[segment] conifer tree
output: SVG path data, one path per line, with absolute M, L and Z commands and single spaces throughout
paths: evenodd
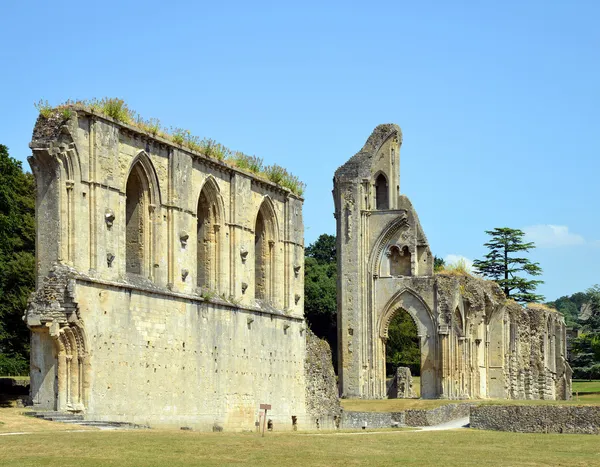
M 543 301 L 544 297 L 534 293 L 537 286 L 544 282 L 540 280 L 528 279 L 519 275 L 523 273 L 533 276 L 538 276 L 543 273 L 538 263 L 532 262 L 526 258 L 514 256 L 520 252 L 528 252 L 535 247 L 534 242 L 523 242 L 524 233 L 522 230 L 503 227 L 486 232 L 493 239 L 483 245 L 490 250 L 483 260 L 475 260 L 473 265 L 477 272 L 487 278 L 494 280 L 503 290 L 506 296 L 523 303 Z

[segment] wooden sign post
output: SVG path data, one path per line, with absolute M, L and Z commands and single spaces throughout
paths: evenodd
M 265 435 L 265 429 L 267 421 L 267 411 L 271 409 L 271 405 L 269 404 L 260 404 L 260 410 L 264 410 L 263 428 L 262 437 L 266 436 Z

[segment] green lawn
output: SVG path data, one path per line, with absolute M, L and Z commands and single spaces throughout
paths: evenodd
M 399 465 L 422 466 L 440 465 L 449 466 L 563 466 L 591 466 L 600 465 L 599 437 L 591 435 L 558 435 L 524 434 L 464 430 L 440 432 L 350 433 L 340 434 L 270 433 L 264 439 L 255 434 L 205 433 L 148 430 L 136 431 L 69 433 L 58 432 L 0 437 L 0 465 L 25 467 L 32 466 L 89 467 L 93 466 L 154 467 L 253 465 L 266 466 L 356 466 L 363 465 L 380 466 Z
M 522 400 L 446 400 L 436 399 L 432 400 L 410 399 L 389 399 L 375 400 L 353 399 L 345 399 L 341 400 L 342 407 L 348 411 L 391 412 L 395 412 L 410 409 L 428 409 L 451 403 L 456 403 L 475 402 L 485 404 L 538 405 L 545 404 L 564 405 L 562 404 L 577 405 L 600 405 L 600 381 L 590 381 L 577 380 L 573 382 L 573 398 L 568 401 Z M 413 387 L 417 386 L 419 380 L 415 377 Z

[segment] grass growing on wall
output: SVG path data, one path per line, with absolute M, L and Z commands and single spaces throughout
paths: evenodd
M 41 117 L 48 119 L 58 114 L 65 121 L 72 117 L 73 108 L 79 107 L 93 113 L 100 114 L 137 128 L 152 135 L 166 139 L 177 145 L 202 154 L 207 157 L 222 161 L 234 167 L 251 172 L 259 177 L 277 184 L 289 190 L 299 196 L 303 196 L 306 185 L 296 176 L 290 173 L 284 168 L 276 164 L 264 166 L 262 159 L 255 156 L 250 156 L 238 151 L 233 151 L 220 143 L 208 138 L 200 138 L 194 135 L 188 130 L 180 128 L 165 128 L 157 118 L 145 119 L 127 105 L 124 100 L 116 98 L 102 98 L 104 99 L 79 100 L 73 101 L 69 100 L 62 104 L 53 107 L 47 101 L 41 100 L 35 105 Z

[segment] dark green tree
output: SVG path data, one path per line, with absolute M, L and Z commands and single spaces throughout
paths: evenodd
M 514 255 L 521 252 L 528 252 L 535 247 L 534 242 L 523 242 L 524 232 L 520 230 L 504 227 L 485 232 L 491 236 L 492 240 L 484 244 L 490 251 L 485 256 L 483 260 L 474 260 L 473 265 L 478 273 L 497 282 L 504 292 L 506 296 L 522 303 L 543 301 L 544 297 L 534 293 L 537 286 L 544 282 L 540 280 L 528 279 L 519 275 L 523 273 L 533 276 L 538 276 L 542 274 L 542 270 L 539 265 L 525 258 Z
M 591 379 L 600 378 L 600 286 L 597 285 L 587 290 L 588 303 L 591 308 L 591 315 L 584 321 L 580 321 L 580 331 L 579 336 L 572 341 L 572 346 L 570 354 L 570 360 L 573 370 L 573 376 L 576 378 L 584 378 Z
M 392 319 L 389 325 L 388 332 L 388 338 L 386 342 L 386 371 L 389 376 L 393 375 L 398 367 L 402 366 L 410 368 L 412 375 L 420 375 L 420 361 L 421 357 L 419 343 L 419 339 L 416 324 L 408 313 L 404 311 L 399 311 Z
M 434 257 L 434 272 L 438 272 L 444 269 L 445 265 L 445 260 L 442 258 L 435 256 Z
M 35 281 L 35 224 L 34 220 L 35 198 L 35 183 L 32 175 L 23 171 L 20 162 L 10 157 L 6 146 L 0 144 L 0 298 L 0 370 L 0 375 L 26 374 L 28 370 L 29 346 L 29 332 L 22 319 L 29 295 L 33 289 Z
M 306 319 L 313 332 L 319 337 L 327 340 L 331 347 L 335 369 L 337 360 L 337 269 L 336 244 L 335 236 L 323 234 L 314 242 L 305 249 L 305 297 L 304 306 Z

